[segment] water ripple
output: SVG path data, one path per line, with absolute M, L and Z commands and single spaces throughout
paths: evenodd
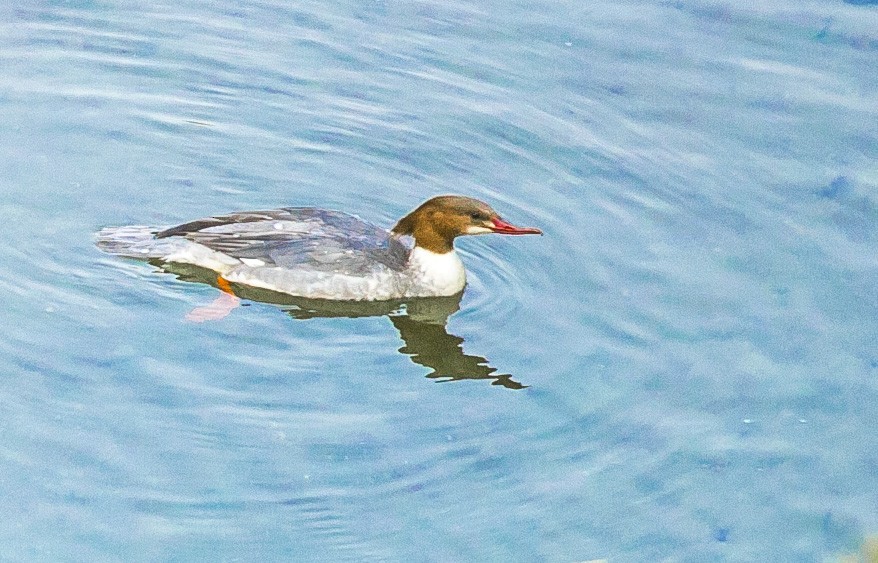
M 2 122 L 0 281 L 6 298 L 0 337 L 4 500 L 20 517 L 0 527 L 0 555 L 10 559 L 196 559 L 213 558 L 448 560 L 723 559 L 730 548 L 765 559 L 824 559 L 855 550 L 860 537 L 878 530 L 874 517 L 876 326 L 876 133 L 875 11 L 864 4 L 768 1 L 752 7 L 707 2 L 512 4 L 345 2 L 285 6 L 273 0 L 160 2 L 139 7 L 75 0 L 0 7 L 0 117 Z M 376 316 L 320 318 L 256 300 L 213 325 L 185 323 L 186 312 L 215 298 L 217 289 L 97 252 L 92 232 L 111 223 L 169 224 L 224 211 L 306 204 L 341 209 L 388 227 L 429 196 L 456 192 L 486 200 L 512 223 L 542 227 L 543 237 L 473 237 L 457 242 L 468 269 L 468 290 L 440 336 L 413 352 L 397 307 Z M 506 374 L 530 387 L 514 392 L 480 382 L 429 385 L 429 356 L 485 375 Z

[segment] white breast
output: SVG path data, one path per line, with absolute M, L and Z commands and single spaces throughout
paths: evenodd
M 455 251 L 439 254 L 416 246 L 411 252 L 407 269 L 413 280 L 409 296 L 450 296 L 462 291 L 466 282 L 465 270 L 463 264 Z

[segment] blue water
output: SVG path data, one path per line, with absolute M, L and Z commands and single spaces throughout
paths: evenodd
M 13 0 L 0 6 L 0 286 L 4 290 L 0 335 L 0 560 L 39 560 L 752 561 L 836 561 L 878 531 L 878 8 L 863 1 L 651 2 L 357 2 Z M 446 325 L 378 312 L 307 312 L 253 298 L 222 321 L 186 323 L 185 313 L 216 298 L 217 289 L 183 275 L 102 254 L 93 245 L 93 233 L 107 224 L 169 225 L 221 212 L 302 204 L 341 209 L 386 226 L 423 200 L 438 193 L 459 193 L 487 200 L 512 222 L 543 227 L 545 237 L 480 237 L 459 242 L 471 283 Z

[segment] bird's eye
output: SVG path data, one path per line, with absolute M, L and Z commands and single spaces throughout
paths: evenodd
M 485 214 L 475 211 L 477 212 L 471 212 L 470 215 L 471 218 L 476 221 L 482 221 L 487 220 L 487 216 Z

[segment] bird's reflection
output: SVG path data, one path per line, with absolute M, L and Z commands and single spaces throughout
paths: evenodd
M 308 299 L 248 286 L 233 285 L 234 294 L 241 299 L 277 305 L 294 319 L 310 319 L 314 318 L 387 316 L 399 333 L 404 343 L 398 351 L 408 356 L 413 362 L 432 370 L 426 377 L 442 382 L 480 379 L 511 389 L 520 389 L 527 387 L 512 379 L 510 374 L 498 374 L 496 368 L 490 366 L 486 358 L 467 354 L 463 351 L 464 338 L 448 333 L 446 327 L 449 317 L 459 310 L 462 293 L 454 296 L 377 302 L 352 302 Z M 155 266 L 164 271 L 174 274 L 181 280 L 205 283 L 218 287 L 215 272 L 191 265 L 154 262 Z

